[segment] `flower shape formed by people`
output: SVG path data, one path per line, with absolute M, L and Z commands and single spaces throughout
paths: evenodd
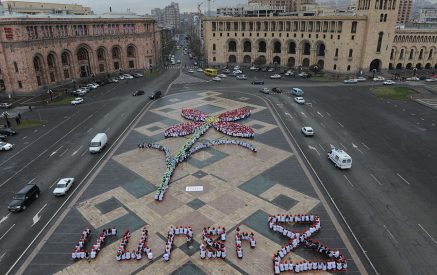
M 213 126 L 217 130 L 227 135 L 237 137 L 254 138 L 254 130 L 249 127 L 239 123 L 234 122 L 248 117 L 250 114 L 250 109 L 246 108 L 239 108 L 237 109 L 225 112 L 217 116 L 211 116 L 207 113 L 196 109 L 182 109 L 182 117 L 193 121 L 191 122 L 186 122 L 175 125 L 167 129 L 164 133 L 165 137 L 177 137 L 184 136 L 195 133 L 196 130 L 203 126 Z

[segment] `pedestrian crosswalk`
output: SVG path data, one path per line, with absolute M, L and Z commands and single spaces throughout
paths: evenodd
M 437 98 L 423 98 L 419 99 L 416 99 L 416 101 L 422 104 L 432 108 L 436 110 L 437 110 Z
M 182 65 L 178 64 L 180 65 L 172 65 L 166 66 L 163 68 L 168 69 L 180 69 L 180 68 L 189 70 L 190 69 L 197 69 L 198 67 L 193 65 L 189 65 L 185 66 L 186 65 Z

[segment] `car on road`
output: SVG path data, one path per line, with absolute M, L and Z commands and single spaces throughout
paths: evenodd
M 385 78 L 381 76 L 376 76 L 378 77 L 374 77 L 373 80 L 374 81 L 384 81 L 385 79 Z
M 247 76 L 243 74 L 239 74 L 241 75 L 237 75 L 236 78 L 238 80 L 247 80 Z
M 437 82 L 437 78 L 428 78 L 424 80 L 426 81 L 424 82 Z
M 133 79 L 134 77 L 132 75 L 128 74 L 125 74 L 123 75 L 125 79 Z
M 13 145 L 12 144 L 0 141 L 0 151 L 8 151 L 12 149 L 13 147 Z
M 115 78 L 111 78 L 111 82 L 114 83 L 118 83 L 119 81 L 119 79 Z
M 231 72 L 230 69 L 224 69 L 223 68 L 222 73 L 227 74 L 229 74 Z
M 133 76 L 135 78 L 139 78 L 145 76 L 143 74 L 139 73 L 134 73 Z
M 359 82 L 362 82 L 367 80 L 366 77 L 361 76 L 355 79 Z
M 85 95 L 86 93 L 87 92 L 81 89 L 78 89 L 71 92 L 71 93 L 73 96 L 80 97 Z
M 124 80 L 125 79 L 124 75 L 119 75 L 121 76 L 118 76 L 119 81 L 120 80 Z
M 312 127 L 306 126 L 301 128 L 301 132 L 306 136 L 314 136 L 314 131 Z
M 0 108 L 10 108 L 12 105 L 12 103 L 8 103 L 4 102 L 5 103 L 0 103 Z
M 34 184 L 28 184 L 25 186 L 19 191 L 14 195 L 12 202 L 9 203 L 8 207 L 9 211 L 14 212 L 18 212 L 26 209 L 32 202 L 38 198 L 40 194 L 40 190 L 38 186 Z
M 199 72 L 203 72 L 203 69 L 201 68 L 199 68 L 195 71 Z
M 181 60 L 177 60 L 176 64 L 177 62 L 177 64 L 181 64 Z
M 279 87 L 274 87 L 273 89 L 272 87 L 272 92 L 278 93 L 282 93 L 282 89 L 278 88 Z
M 263 72 L 267 72 L 268 68 L 266 67 L 262 67 L 261 70 Z
M 73 178 L 63 178 L 58 181 L 53 192 L 53 195 L 57 196 L 61 196 L 66 195 L 66 194 L 70 189 L 73 185 L 75 179 Z
M 225 74 L 219 74 L 218 77 L 222 78 L 226 78 L 228 76 Z
M 344 80 L 343 83 L 348 84 L 354 84 L 358 83 L 358 80 L 356 79 L 346 79 L 348 80 Z
M 90 83 L 86 85 L 87 87 L 91 89 L 95 89 L 99 87 L 100 86 L 96 83 Z
M 288 71 L 283 75 L 287 76 L 291 76 L 289 77 L 294 76 L 294 72 L 290 71 Z
M 16 131 L 10 128 L 6 127 L 2 128 L 0 128 L 0 133 L 1 135 L 10 136 L 16 135 L 17 133 Z
M 270 89 L 266 87 L 263 88 L 259 90 L 261 93 L 267 94 L 270 94 Z
M 302 72 L 298 74 L 299 77 L 304 78 L 309 78 L 311 75 L 305 72 Z
M 75 99 L 71 101 L 71 105 L 76 105 L 80 104 L 84 102 L 84 99 L 82 98 L 75 98 Z
M 304 92 L 303 91 L 302 89 L 298 88 L 292 88 L 290 92 L 294 95 L 297 96 L 302 96 Z
M 417 77 L 410 77 L 405 79 L 408 81 L 417 81 L 421 80 Z
M 264 80 L 255 80 L 251 82 L 251 84 L 256 85 L 264 85 Z
M 334 163 L 336 168 L 345 169 L 350 169 L 352 166 L 352 158 L 344 151 L 340 149 L 333 148 L 328 154 L 328 159 L 329 159 Z
M 8 136 L 1 134 L 0 135 L 0 141 L 6 141 L 8 137 Z
M 294 101 L 299 104 L 304 104 L 305 102 L 304 98 L 302 97 L 296 97 L 295 96 Z
M 383 85 L 392 85 L 396 83 L 392 80 L 385 80 L 383 83 Z
M 252 66 L 248 69 L 251 71 L 256 71 L 258 68 L 256 66 Z
M 242 74 L 243 72 L 241 70 L 237 69 L 238 70 L 234 70 L 232 73 L 237 75 L 238 74 Z
M 142 90 L 138 90 L 134 92 L 133 91 L 132 96 L 138 96 L 143 95 L 146 93 Z
M 154 91 L 152 95 L 149 96 L 149 98 L 153 100 L 156 99 L 160 98 L 162 95 L 161 91 L 159 90 L 155 91 Z
M 270 78 L 271 79 L 281 79 L 282 78 L 280 74 L 273 74 L 275 75 L 271 75 Z
M 194 70 L 193 69 L 189 69 L 188 73 L 189 72 L 190 73 L 194 73 Z
M 268 68 L 268 70 L 266 71 L 270 72 L 274 72 L 276 70 L 273 68 Z
M 217 81 L 217 82 L 221 81 L 221 78 L 217 76 L 217 77 L 212 78 L 213 81 Z

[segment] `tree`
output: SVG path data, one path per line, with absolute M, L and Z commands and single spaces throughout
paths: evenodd
M 197 36 L 195 37 L 191 37 L 189 45 L 193 55 L 198 57 L 199 56 L 201 55 L 201 41 Z

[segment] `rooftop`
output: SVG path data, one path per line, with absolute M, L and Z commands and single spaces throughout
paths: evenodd
M 2 15 L 0 15 L 0 20 L 11 20 L 16 19 L 20 20 L 25 19 L 61 19 L 65 20 L 84 19 L 152 19 L 151 17 L 141 16 L 143 15 L 121 14 L 117 13 L 111 14 L 111 13 L 88 15 L 84 15 L 62 14 L 39 14 L 31 15 L 27 14 L 11 13 L 6 13 L 6 12 Z

